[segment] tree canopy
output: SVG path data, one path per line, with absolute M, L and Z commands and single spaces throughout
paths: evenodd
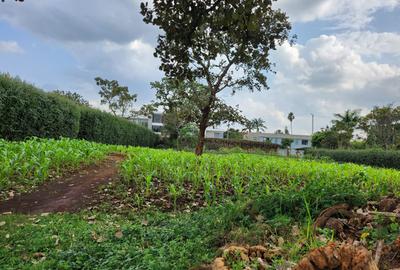
M 245 87 L 251 91 L 264 89 L 268 88 L 266 72 L 271 71 L 272 64 L 269 60 L 270 51 L 274 49 L 288 39 L 291 26 L 285 13 L 278 9 L 272 9 L 272 0 L 267 1 L 249 0 L 198 0 L 194 1 L 180 0 L 154 0 L 151 6 L 148 2 L 141 3 L 141 12 L 144 17 L 144 21 L 159 27 L 162 31 L 158 38 L 155 54 L 161 61 L 160 69 L 165 73 L 166 77 L 181 80 L 195 81 L 197 80 L 204 81 L 206 85 L 202 94 L 204 102 L 201 109 L 201 119 L 199 123 L 199 141 L 195 151 L 199 156 L 203 151 L 205 130 L 209 124 L 214 107 L 223 107 L 224 104 L 221 99 L 217 98 L 217 94 L 228 88 L 234 92 Z M 228 106 L 224 109 L 233 108 Z
M 101 97 L 101 104 L 107 104 L 111 112 L 116 116 L 127 117 L 132 107 L 134 102 L 136 102 L 137 98 L 137 94 L 130 94 L 128 87 L 119 85 L 118 81 L 114 80 L 110 80 L 99 78 L 101 77 L 96 77 L 95 80 L 97 85 L 102 89 L 98 92 Z

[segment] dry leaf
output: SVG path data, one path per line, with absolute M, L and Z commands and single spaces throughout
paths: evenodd
M 116 232 L 115 235 L 116 238 L 121 239 L 123 236 L 123 234 L 121 230 L 120 230 Z
M 1 221 L 0 223 L 0 227 L 5 225 L 7 223 L 5 221 Z

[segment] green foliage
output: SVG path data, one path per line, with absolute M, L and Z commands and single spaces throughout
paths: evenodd
M 31 136 L 50 138 L 67 137 L 74 138 L 78 135 L 79 128 L 80 110 L 72 101 L 54 94 L 49 94 L 44 92 L 30 84 L 24 82 L 17 78 L 13 78 L 6 74 L 0 74 L 0 137 L 11 140 L 23 140 Z
M 339 143 L 338 142 L 338 137 L 336 132 L 330 128 L 326 128 L 314 133 L 312 136 L 312 145 L 313 147 L 322 148 L 328 148 L 333 149 L 338 148 Z
M 394 147 L 400 142 L 400 106 L 396 107 L 392 105 L 388 105 L 386 106 L 378 107 L 374 107 L 374 109 L 362 119 L 360 126 L 367 134 L 367 141 L 366 141 L 369 146 L 378 146 L 387 149 Z
M 75 214 L 52 214 L 48 216 L 0 215 L 0 222 L 5 222 L 0 231 L 0 265 L 2 269 L 119 269 L 167 270 L 171 269 L 186 270 L 212 261 L 219 246 L 228 232 L 235 226 L 247 226 L 248 218 L 238 206 L 231 204 L 203 209 L 193 213 L 166 214 L 157 212 L 140 215 L 132 214 L 129 218 L 112 214 L 83 212 Z M 91 225 L 86 219 L 90 216 L 96 216 L 95 222 Z M 114 235 L 118 230 L 122 233 L 120 239 Z M 34 255 L 41 252 L 45 258 Z M 15 226 L 22 223 L 24 226 Z
M 58 174 L 65 169 L 77 168 L 85 164 L 89 164 L 103 158 L 107 154 L 118 147 L 103 145 L 85 141 L 68 139 L 64 138 L 59 140 L 51 139 L 39 139 L 35 138 L 30 140 L 22 142 L 8 142 L 4 140 L 0 140 L 0 191 L 5 191 L 11 189 L 15 191 L 23 191 L 39 184 L 48 179 L 51 174 Z
M 81 117 L 78 138 L 102 143 L 122 145 L 145 146 L 153 146 L 157 143 L 159 138 L 156 134 L 144 127 L 136 124 L 126 119 L 114 116 L 108 113 L 99 111 L 99 110 L 88 108 L 81 108 Z
M 243 133 L 236 129 L 231 128 L 229 129 L 223 134 L 224 138 L 225 139 L 242 140 L 243 138 Z
M 90 105 L 88 101 L 84 99 L 81 95 L 75 92 L 65 91 L 60 90 L 56 90 L 51 93 L 53 93 L 66 98 L 70 100 L 79 105 L 87 106 L 89 107 Z
M 286 138 L 282 139 L 281 146 L 281 147 L 285 149 L 289 147 L 290 147 L 293 142 L 293 139 Z
M 197 92 L 203 102 L 200 108 L 199 138 L 195 153 L 200 156 L 203 152 L 205 132 L 206 128 L 211 125 L 212 115 L 218 106 L 223 107 L 224 110 L 233 108 L 224 103 L 217 95 L 227 88 L 234 92 L 244 88 L 259 91 L 268 88 L 266 73 L 271 70 L 272 64 L 269 60 L 270 52 L 288 39 L 291 25 L 286 14 L 279 9 L 273 9 L 271 1 L 261 1 L 251 0 L 247 1 L 233 0 L 211 1 L 207 0 L 189 1 L 173 1 L 163 0 L 153 2 L 150 6 L 148 2 L 141 3 L 141 13 L 144 17 L 144 22 L 157 26 L 163 33 L 159 35 L 155 55 L 161 61 L 160 69 L 165 72 L 166 77 L 182 81 L 206 81 L 205 86 Z
M 337 202 L 357 203 L 363 198 L 369 198 L 385 194 L 389 191 L 396 193 L 400 193 L 400 172 L 395 170 L 378 169 L 351 164 L 326 163 L 317 161 L 309 160 L 288 159 L 263 155 L 233 154 L 220 155 L 212 154 L 205 154 L 199 157 L 187 152 L 183 152 L 137 148 L 129 148 L 128 153 L 129 157 L 121 166 L 121 172 L 125 181 L 134 182 L 136 186 L 145 188 L 146 176 L 149 175 L 162 181 L 167 185 L 173 184 L 176 191 L 186 182 L 194 189 L 186 192 L 193 192 L 204 188 L 204 199 L 210 202 L 215 199 L 215 194 L 224 194 L 228 191 L 234 194 L 237 198 L 246 197 L 263 198 L 270 203 L 263 203 L 270 211 L 282 214 L 290 213 L 297 214 L 301 213 L 298 209 L 305 199 L 309 202 L 312 213 L 316 213 L 321 209 Z M 269 217 L 273 214 L 265 212 Z
M 137 125 L 125 119 L 120 118 L 104 112 L 84 106 L 77 105 L 76 101 L 70 101 L 71 97 L 62 96 L 60 92 L 54 93 L 46 93 L 30 84 L 23 82 L 17 78 L 13 78 L 6 74 L 0 74 L 0 138 L 11 140 L 23 140 L 30 137 L 53 138 L 65 137 L 74 138 L 79 138 L 102 143 L 128 145 L 154 146 L 158 140 L 158 136 L 146 128 Z
M 387 168 L 400 169 L 400 152 L 396 150 L 369 149 L 361 150 L 340 150 L 318 149 L 308 149 L 306 153 L 316 158 L 327 157 L 338 162 L 350 162 L 359 164 L 363 164 L 371 166 L 382 167 Z
M 205 141 L 206 146 L 207 150 L 218 150 L 222 148 L 233 148 L 238 147 L 244 150 L 258 150 L 256 149 L 262 150 L 266 152 L 276 152 L 278 145 L 272 144 L 268 142 L 261 142 L 245 140 L 224 139 L 206 138 Z
M 133 104 L 137 99 L 137 94 L 130 94 L 128 87 L 119 85 L 118 81 L 114 80 L 109 80 L 100 78 L 99 76 L 95 78 L 96 83 L 101 89 L 99 93 L 101 97 L 101 104 L 107 104 L 111 112 L 116 116 L 126 117 Z

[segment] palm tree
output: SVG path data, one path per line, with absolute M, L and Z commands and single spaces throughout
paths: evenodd
M 349 110 L 349 109 L 344 112 L 344 114 L 340 114 L 338 113 L 333 115 L 337 118 L 334 120 L 332 120 L 333 125 L 333 129 L 337 131 L 339 143 L 339 147 L 348 146 L 350 142 L 351 138 L 352 140 L 354 130 L 359 123 L 361 119 L 360 114 L 360 110 Z
M 253 124 L 254 129 L 258 130 L 256 131 L 258 132 L 262 131 L 267 128 L 265 125 L 265 121 L 263 119 L 259 118 L 256 118 L 251 121 Z
M 292 123 L 295 118 L 293 111 L 292 113 L 291 111 L 288 115 L 288 120 L 290 121 L 291 133 L 292 134 L 293 134 Z
M 255 129 L 253 121 L 251 120 L 246 119 L 246 120 L 243 125 L 244 125 L 244 129 L 243 127 L 242 131 L 248 131 L 246 132 L 251 133 L 253 129 Z
M 350 130 L 354 130 L 361 118 L 360 115 L 360 110 L 350 110 L 348 109 L 342 114 L 337 113 L 333 115 L 338 119 L 333 120 L 332 122 L 335 126 L 344 128 L 345 129 Z

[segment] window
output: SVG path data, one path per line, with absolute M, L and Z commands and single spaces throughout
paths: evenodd
M 162 126 L 154 126 L 153 124 L 152 128 L 153 132 L 161 132 Z
M 153 114 L 152 122 L 155 123 L 162 123 L 162 114 Z
M 308 145 L 308 140 L 302 140 L 302 145 Z

